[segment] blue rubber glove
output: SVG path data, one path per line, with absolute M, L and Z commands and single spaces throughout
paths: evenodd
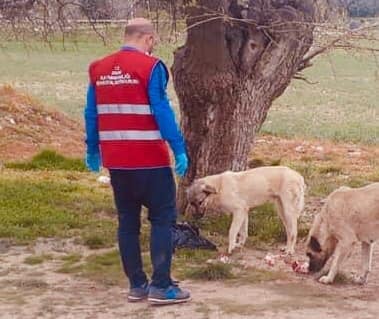
M 187 153 L 180 153 L 182 154 L 175 155 L 175 171 L 178 176 L 182 177 L 186 174 L 188 167 L 188 158 L 186 154 Z
M 100 171 L 101 163 L 100 153 L 89 153 L 87 152 L 86 154 L 85 163 L 88 169 L 93 172 L 97 172 L 96 173 Z

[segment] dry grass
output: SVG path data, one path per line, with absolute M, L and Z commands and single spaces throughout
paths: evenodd
M 48 110 L 40 102 L 28 95 L 20 93 L 9 86 L 2 86 L 0 90 L 0 160 L 20 160 L 31 156 L 42 149 L 51 148 L 68 155 L 83 156 L 83 130 L 80 123 L 66 116 L 62 113 L 55 111 Z

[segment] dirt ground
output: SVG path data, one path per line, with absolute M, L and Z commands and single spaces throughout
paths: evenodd
M 77 121 L 58 111 L 54 111 L 46 108 L 40 102 L 29 96 L 21 93 L 8 86 L 4 86 L 0 88 L 0 161 L 21 160 L 31 157 L 43 149 L 53 149 L 63 154 L 71 156 L 82 157 L 84 152 L 84 138 L 83 125 Z
M 117 286 L 109 286 L 70 274 L 57 273 L 63 262 L 60 258 L 77 252 L 84 256 L 94 253 L 86 248 L 62 240 L 51 240 L 38 240 L 34 247 L 22 246 L 11 246 L 4 240 L 0 240 L 0 318 L 11 319 L 40 318 L 44 319 L 73 318 L 78 319 L 123 318 L 134 319 L 157 318 L 161 319 L 180 318 L 200 319 L 237 318 L 314 319 L 351 318 L 353 319 L 379 318 L 379 252 L 377 248 L 374 253 L 374 268 L 368 284 L 362 287 L 348 283 L 326 286 L 321 285 L 308 276 L 293 273 L 289 266 L 280 261 L 273 267 L 266 265 L 263 259 L 268 251 L 245 250 L 238 261 L 247 267 L 254 267 L 284 273 L 286 279 L 257 283 L 248 283 L 241 280 L 218 282 L 185 281 L 180 284 L 192 292 L 193 300 L 189 303 L 181 305 L 158 307 L 149 306 L 146 302 L 131 304 L 126 301 L 127 289 Z M 56 113 L 46 111 L 38 106 L 32 107 L 35 102 L 28 97 L 16 94 L 11 88 L 3 88 L 1 92 L 0 111 L 5 114 L 0 122 L 0 160 L 18 160 L 32 156 L 39 150 L 46 147 L 55 149 L 67 155 L 82 157 L 83 152 L 83 132 L 81 124 Z M 331 142 L 292 140 L 268 136 L 258 137 L 251 158 L 271 159 L 275 157 L 289 161 L 305 161 L 310 158 L 342 167 L 350 173 L 360 174 L 376 170 L 379 151 L 377 146 L 359 146 L 347 143 L 336 144 Z M 357 246 L 342 271 L 347 274 L 359 267 L 359 250 Z M 24 264 L 25 257 L 49 253 L 53 258 L 37 265 Z M 304 259 L 304 248 L 301 242 L 298 246 L 298 258 Z M 318 207 L 319 203 L 315 202 L 314 206 Z
M 263 261 L 266 251 L 244 250 L 240 262 L 247 266 L 251 266 L 273 271 L 282 271 L 286 279 L 252 284 L 236 281 L 215 282 L 183 281 L 180 285 L 191 290 L 193 298 L 190 303 L 179 305 L 158 307 L 149 305 L 145 302 L 131 304 L 126 301 L 127 289 L 116 286 L 107 286 L 76 276 L 56 272 L 62 262 L 58 257 L 37 265 L 28 265 L 23 262 L 25 258 L 34 254 L 50 254 L 55 257 L 63 256 L 77 252 L 85 256 L 92 253 L 84 247 L 56 240 L 40 240 L 33 247 L 19 246 L 10 247 L 3 241 L 0 246 L 0 318 L 12 319 L 21 318 L 76 318 L 89 318 L 94 319 L 107 318 L 168 318 L 214 319 L 223 318 L 308 318 L 324 318 L 357 318 L 361 319 L 378 318 L 379 308 L 378 298 L 379 290 L 379 254 L 377 249 L 374 254 L 374 268 L 368 284 L 364 287 L 348 283 L 326 286 L 321 285 L 308 276 L 293 273 L 289 266 L 280 261 L 272 268 Z M 359 250 L 357 246 L 342 271 L 347 274 L 356 269 L 359 262 Z M 298 245 L 298 258 L 303 259 L 305 245 Z
M 304 140 L 300 138 L 294 138 L 290 139 L 281 137 L 266 135 L 257 137 L 251 153 L 250 158 L 285 160 L 287 162 L 298 162 L 318 164 L 322 163 L 327 165 L 331 165 L 342 168 L 347 172 L 351 174 L 366 174 L 377 169 L 379 153 L 379 149 L 378 145 L 367 145 L 344 142 L 339 143 L 327 140 Z

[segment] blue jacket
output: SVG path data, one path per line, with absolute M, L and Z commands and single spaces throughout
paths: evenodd
M 176 156 L 183 153 L 186 153 L 186 148 L 184 139 L 175 119 L 175 116 L 166 92 L 168 81 L 168 75 L 165 67 L 162 62 L 159 62 L 153 70 L 149 84 L 148 93 L 152 110 L 157 122 L 163 139 L 167 141 L 175 155 Z M 87 152 L 91 154 L 99 153 L 99 136 L 98 127 L 95 86 L 89 84 L 87 92 L 87 101 L 84 113 L 85 121 Z M 131 48 L 122 48 L 125 49 L 133 49 Z

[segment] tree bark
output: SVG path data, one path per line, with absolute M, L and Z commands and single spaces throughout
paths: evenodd
M 235 0 L 199 0 L 196 5 L 189 8 L 187 21 L 188 33 L 185 45 L 176 51 L 172 70 L 175 87 L 180 102 L 181 118 L 181 125 L 184 132 L 190 159 L 190 167 L 187 176 L 179 182 L 178 205 L 179 212 L 185 213 L 189 209 L 184 190 L 195 178 L 220 173 L 226 170 L 236 171 L 246 169 L 248 157 L 255 136 L 261 127 L 274 100 L 282 94 L 300 68 L 304 57 L 311 47 L 313 40 L 314 21 L 318 21 L 325 13 L 317 0 L 254 0 L 242 2 Z

